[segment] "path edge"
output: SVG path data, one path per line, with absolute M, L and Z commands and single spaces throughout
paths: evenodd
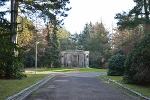
M 49 81 L 56 76 L 54 75 L 50 75 L 48 76 L 47 77 L 43 79 L 28 87 L 22 90 L 18 93 L 15 94 L 11 96 L 4 100 L 22 100 L 34 91 Z
M 102 78 L 107 81 L 120 88 L 123 88 L 125 90 L 132 93 L 141 98 L 146 100 L 150 100 L 150 98 L 147 97 L 142 95 L 142 94 L 139 93 L 127 87 L 126 87 L 119 83 L 107 78 L 103 76 L 99 76 Z M 124 91 L 122 89 L 120 90 Z

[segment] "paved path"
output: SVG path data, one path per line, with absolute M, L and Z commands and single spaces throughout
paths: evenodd
M 57 72 L 57 75 L 54 79 L 47 83 L 42 87 L 37 90 L 24 99 L 25 100 L 132 100 L 134 99 L 127 95 L 122 92 L 111 86 L 107 83 L 105 83 L 99 79 L 98 80 L 98 76 L 105 73 L 100 72 L 98 73 L 66 73 L 58 74 Z M 56 74 L 55 72 L 54 74 Z

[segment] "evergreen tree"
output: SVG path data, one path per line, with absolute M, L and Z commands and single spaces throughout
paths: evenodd
M 79 49 L 81 50 L 85 50 L 90 51 L 89 60 L 90 58 L 90 66 L 93 67 L 98 68 L 102 67 L 105 62 L 107 62 L 107 61 L 110 56 L 110 44 L 108 43 L 109 39 L 107 36 L 108 35 L 108 31 L 105 28 L 102 22 L 100 23 L 97 22 L 94 26 L 92 23 L 88 24 L 88 23 L 86 24 L 82 33 L 83 34 L 79 34 L 78 45 L 79 45 Z
M 71 41 L 69 39 L 70 35 L 70 31 L 69 33 L 66 29 L 60 28 L 58 30 L 57 38 L 58 36 L 59 43 L 59 47 L 60 51 L 63 51 L 71 49 L 70 47 L 71 45 Z
M 60 67 L 60 53 L 58 40 L 57 33 L 58 29 L 56 24 L 54 24 L 54 26 L 52 35 L 51 39 L 52 37 L 51 42 L 50 55 L 51 66 L 53 66 L 55 68 Z
M 108 41 L 109 41 L 109 40 L 108 36 L 107 38 L 108 32 L 105 28 L 102 22 L 100 23 L 97 22 L 94 26 L 94 34 L 90 41 L 88 45 L 88 49 L 90 52 L 90 58 L 89 56 L 90 60 L 90 64 L 94 67 L 94 66 L 98 68 L 102 67 L 105 62 L 107 62 L 110 56 L 110 45 Z
M 52 39 L 50 29 L 49 30 L 50 26 L 48 25 L 47 24 L 47 28 L 48 32 L 47 30 L 47 36 L 45 37 L 47 42 L 46 46 L 47 44 L 46 48 L 45 46 L 44 54 L 42 58 L 43 64 L 43 66 L 47 67 L 51 67 L 51 63 L 52 63 L 50 59 L 51 59 L 51 52 L 50 54 L 51 51 L 50 50 L 52 45 L 51 41 L 52 43 Z
M 85 24 L 84 30 L 83 30 L 82 34 L 79 35 L 79 45 L 82 46 L 83 49 L 86 50 L 87 50 L 87 47 L 90 40 L 90 28 L 88 24 L 89 23 Z
M 116 14 L 115 19 L 118 19 L 119 20 L 117 24 L 119 27 L 119 29 L 132 29 L 139 25 L 139 24 L 144 26 L 145 33 L 149 32 L 150 20 L 149 21 L 150 12 L 149 14 L 150 10 L 150 0 L 135 0 L 133 1 L 137 4 L 136 5 L 133 9 L 128 12 L 130 13 L 123 12 L 122 14 L 120 13 Z
M 16 54 L 14 53 L 12 48 L 13 48 L 18 51 L 19 51 L 22 49 L 18 47 L 18 45 L 10 41 L 10 37 L 14 34 L 16 33 L 12 33 L 11 29 L 12 27 L 11 28 L 11 23 L 6 20 L 2 18 L 1 17 L 0 24 L 0 45 L 1 49 L 0 50 L 0 77 L 11 78 L 21 78 L 25 75 L 21 73 L 21 68 L 23 71 L 23 64 L 21 63 L 22 61 L 22 57 L 18 56 L 13 56 Z

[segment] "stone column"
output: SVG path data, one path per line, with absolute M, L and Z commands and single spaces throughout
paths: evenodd
M 84 55 L 83 54 L 79 54 L 79 67 L 84 67 Z
M 79 67 L 78 55 L 77 53 L 77 60 L 76 58 L 77 62 L 77 67 Z
M 67 67 L 67 54 L 65 52 L 64 57 L 64 66 Z
M 65 64 L 64 66 L 65 62 L 65 56 L 63 52 L 61 55 L 61 63 L 62 67 L 65 67 Z
M 67 56 L 68 66 L 66 67 L 71 67 L 72 63 L 71 61 L 72 57 L 72 54 L 67 54 Z
M 89 51 L 86 51 L 85 54 L 85 67 L 88 68 L 89 68 Z

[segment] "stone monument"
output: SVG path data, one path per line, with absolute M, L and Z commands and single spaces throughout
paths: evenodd
M 62 67 L 78 67 L 85 68 L 89 68 L 89 51 L 76 50 L 74 51 L 65 51 L 61 52 L 61 61 Z

